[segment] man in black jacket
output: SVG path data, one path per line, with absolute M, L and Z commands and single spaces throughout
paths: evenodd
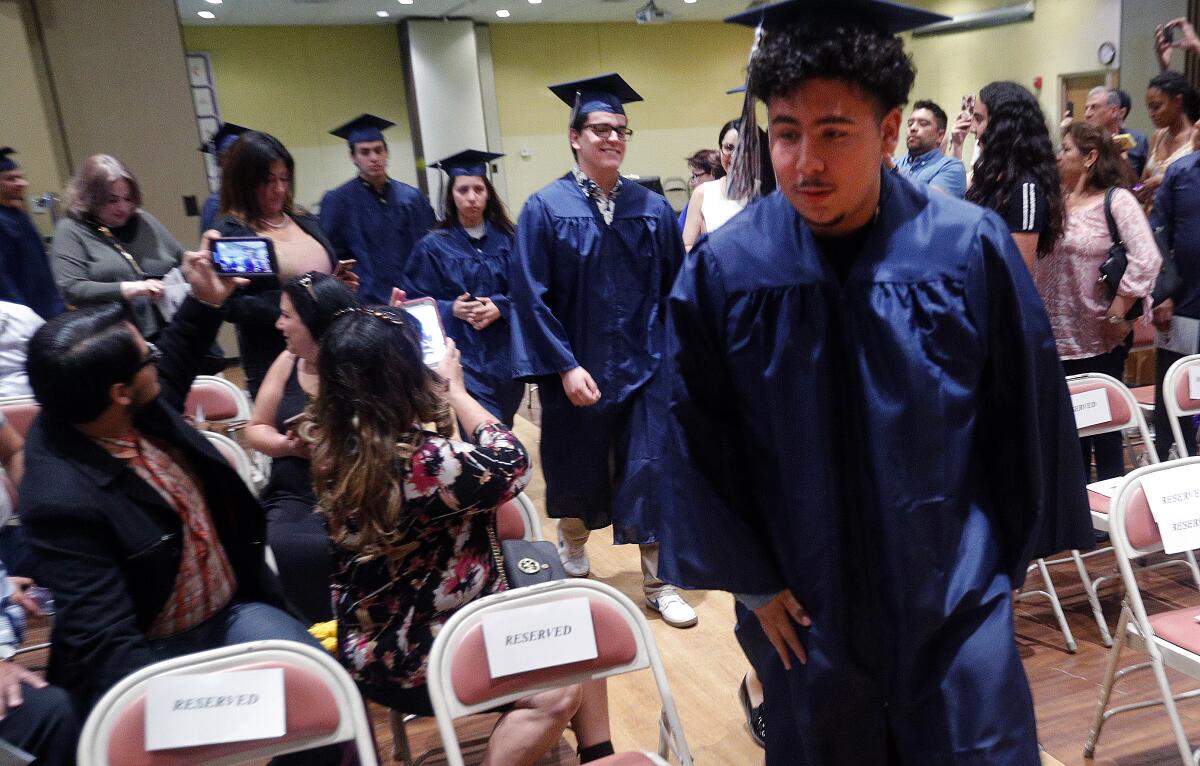
M 190 387 L 222 321 L 220 306 L 243 280 L 220 278 L 214 273 L 207 250 L 184 254 L 183 271 L 194 291 L 161 334 L 158 349 L 144 342 L 119 305 L 69 312 L 49 322 L 31 339 L 27 365 L 31 383 L 42 410 L 26 438 L 27 471 L 20 492 L 20 514 L 39 560 L 38 580 L 52 589 L 58 606 L 47 678 L 70 691 L 83 711 L 125 675 L 152 662 L 224 645 L 271 637 L 316 643 L 288 611 L 278 583 L 264 563 L 265 512 L 229 464 L 180 414 Z

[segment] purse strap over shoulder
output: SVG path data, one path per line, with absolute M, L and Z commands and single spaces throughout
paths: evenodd
M 1112 211 L 1112 199 L 1117 187 L 1111 187 L 1106 190 L 1104 202 L 1104 211 L 1108 228 L 1113 244 L 1124 245 Z

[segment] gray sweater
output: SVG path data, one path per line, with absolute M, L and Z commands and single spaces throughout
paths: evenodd
M 51 262 L 57 284 L 67 304 L 76 307 L 121 301 L 120 282 L 137 281 L 148 275 L 160 277 L 181 263 L 183 250 L 178 242 L 155 217 L 144 211 L 135 213 L 140 219 L 133 241 L 122 244 L 140 268 L 141 273 L 101 234 L 84 222 L 68 218 L 59 221 L 53 236 Z M 139 328 L 148 337 L 156 334 L 161 328 L 161 321 L 150 299 L 141 297 L 128 301 Z

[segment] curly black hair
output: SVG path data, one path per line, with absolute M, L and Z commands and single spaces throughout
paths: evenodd
M 1039 258 L 1049 254 L 1064 231 L 1064 203 L 1055 153 L 1040 105 L 1032 94 L 1020 84 L 1000 81 L 988 84 L 980 91 L 979 98 L 989 112 L 987 126 L 981 137 L 982 155 L 975 167 L 972 185 L 966 196 L 968 200 L 1001 213 L 1006 209 L 1010 197 L 1024 176 L 1032 176 L 1049 204 L 1047 224 L 1039 234 L 1037 252 Z
M 1190 121 L 1194 122 L 1200 118 L 1200 96 L 1188 81 L 1186 77 L 1178 72 L 1168 70 L 1159 74 L 1149 81 L 1148 88 L 1157 88 L 1169 97 L 1181 97 L 1183 110 Z
M 748 88 L 755 97 L 766 103 L 771 97 L 785 95 L 812 78 L 826 78 L 849 82 L 874 98 L 881 118 L 888 112 L 907 103 L 916 72 L 910 57 L 905 53 L 901 39 L 855 23 L 805 26 L 794 25 L 768 31 L 750 62 L 748 70 Z

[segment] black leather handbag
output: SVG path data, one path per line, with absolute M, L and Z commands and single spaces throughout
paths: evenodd
M 501 540 L 502 555 L 507 581 L 512 588 L 521 587 L 567 578 L 556 547 L 553 543 L 546 541 L 530 541 L 521 539 Z
M 1105 193 L 1104 210 L 1107 224 L 1112 242 L 1105 260 L 1099 267 L 1100 275 L 1099 281 L 1105 285 L 1107 294 L 1110 300 L 1116 296 L 1118 287 L 1128 265 L 1128 254 L 1112 213 L 1111 202 L 1115 188 L 1109 188 Z M 1152 293 L 1152 303 L 1156 306 L 1174 295 L 1181 286 L 1181 279 L 1171 251 L 1162 240 L 1162 231 L 1157 229 L 1154 233 L 1156 245 L 1162 258 L 1162 266 Z M 1143 301 L 1137 300 L 1127 314 L 1125 319 L 1135 319 L 1143 313 Z

